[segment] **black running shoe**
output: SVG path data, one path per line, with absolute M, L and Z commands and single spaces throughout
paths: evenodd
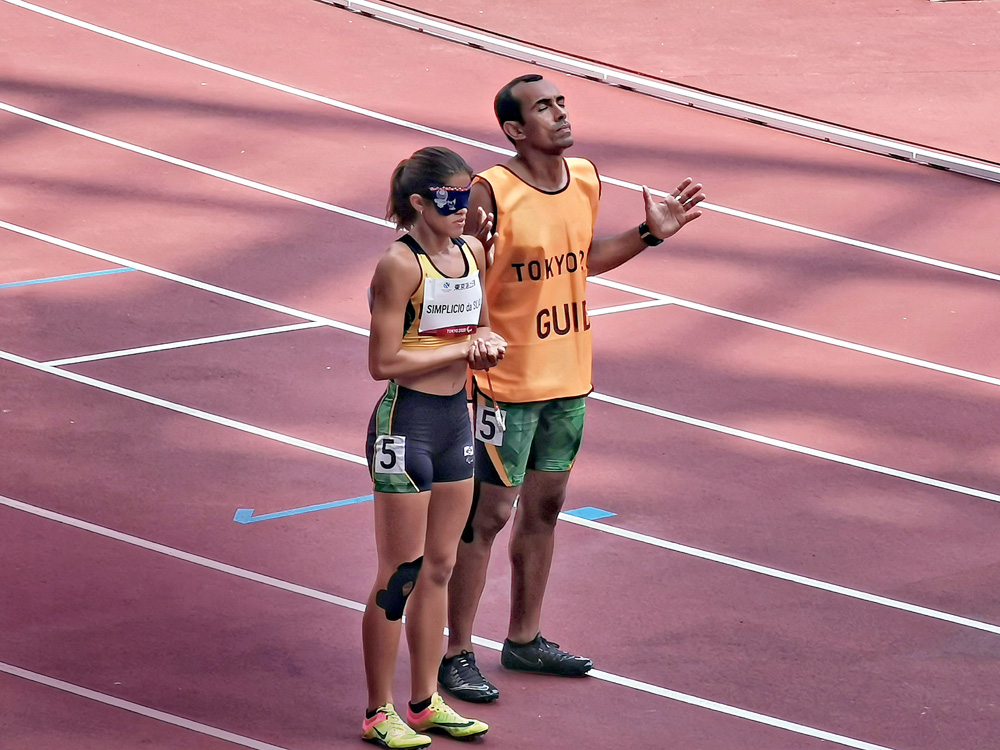
M 573 655 L 559 649 L 558 644 L 547 641 L 539 634 L 530 643 L 518 644 L 508 640 L 504 641 L 501 653 L 501 663 L 503 667 L 512 670 L 526 671 L 565 676 L 582 676 L 591 670 L 593 663 L 589 658 Z
M 439 667 L 438 678 L 439 683 L 448 693 L 461 700 L 476 703 L 487 703 L 497 700 L 500 691 L 492 684 L 484 678 L 476 665 L 474 653 L 467 651 L 463 651 L 454 657 L 443 659 Z

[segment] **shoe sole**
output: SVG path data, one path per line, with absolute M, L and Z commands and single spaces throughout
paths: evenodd
M 474 734 L 462 736 L 457 736 L 450 733 L 447 730 L 435 727 L 419 730 L 423 733 L 429 733 L 442 736 L 445 736 L 451 739 L 459 741 L 473 741 L 486 735 L 489 729 Z
M 470 695 L 464 695 L 454 691 L 442 685 L 442 689 L 449 695 L 459 700 L 475 704 L 487 704 L 497 701 L 499 697 L 499 693 L 493 694 L 485 694 L 477 693 Z
M 541 674 L 564 677 L 585 677 L 591 670 L 594 666 L 591 664 L 581 671 L 565 672 L 567 671 L 558 671 L 541 666 L 537 667 L 524 665 L 519 663 L 506 663 L 501 660 L 501 666 L 510 671 L 514 671 Z
M 489 693 L 484 693 L 480 691 L 471 691 L 465 692 L 468 688 L 453 688 L 439 679 L 438 684 L 446 693 L 460 700 L 471 703 L 480 704 L 492 703 L 499 698 L 499 691 L 494 687 L 493 692 Z
M 423 743 L 425 744 L 411 746 L 407 748 L 393 748 L 383 741 L 376 738 L 366 738 L 362 737 L 362 740 L 369 743 L 387 750 L 422 750 L 430 746 L 431 742 Z

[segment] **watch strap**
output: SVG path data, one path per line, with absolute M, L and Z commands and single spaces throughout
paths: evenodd
M 639 225 L 638 229 L 640 237 L 647 246 L 656 246 L 662 243 L 663 239 L 653 235 L 646 221 L 644 221 Z

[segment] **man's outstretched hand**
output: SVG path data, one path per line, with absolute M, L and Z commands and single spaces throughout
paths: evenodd
M 643 192 L 645 204 L 646 222 L 652 234 L 661 239 L 665 239 L 676 233 L 686 224 L 702 215 L 702 211 L 695 208 L 705 198 L 701 184 L 693 182 L 692 178 L 685 178 L 673 192 L 661 201 L 656 201 L 647 187 L 643 185 Z

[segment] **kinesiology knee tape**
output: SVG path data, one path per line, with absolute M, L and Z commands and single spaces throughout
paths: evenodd
M 423 560 L 422 556 L 411 562 L 406 562 L 400 565 L 390 578 L 385 589 L 378 591 L 376 595 L 376 604 L 384 610 L 388 620 L 397 621 L 402 618 L 406 602 L 416 582 Z

